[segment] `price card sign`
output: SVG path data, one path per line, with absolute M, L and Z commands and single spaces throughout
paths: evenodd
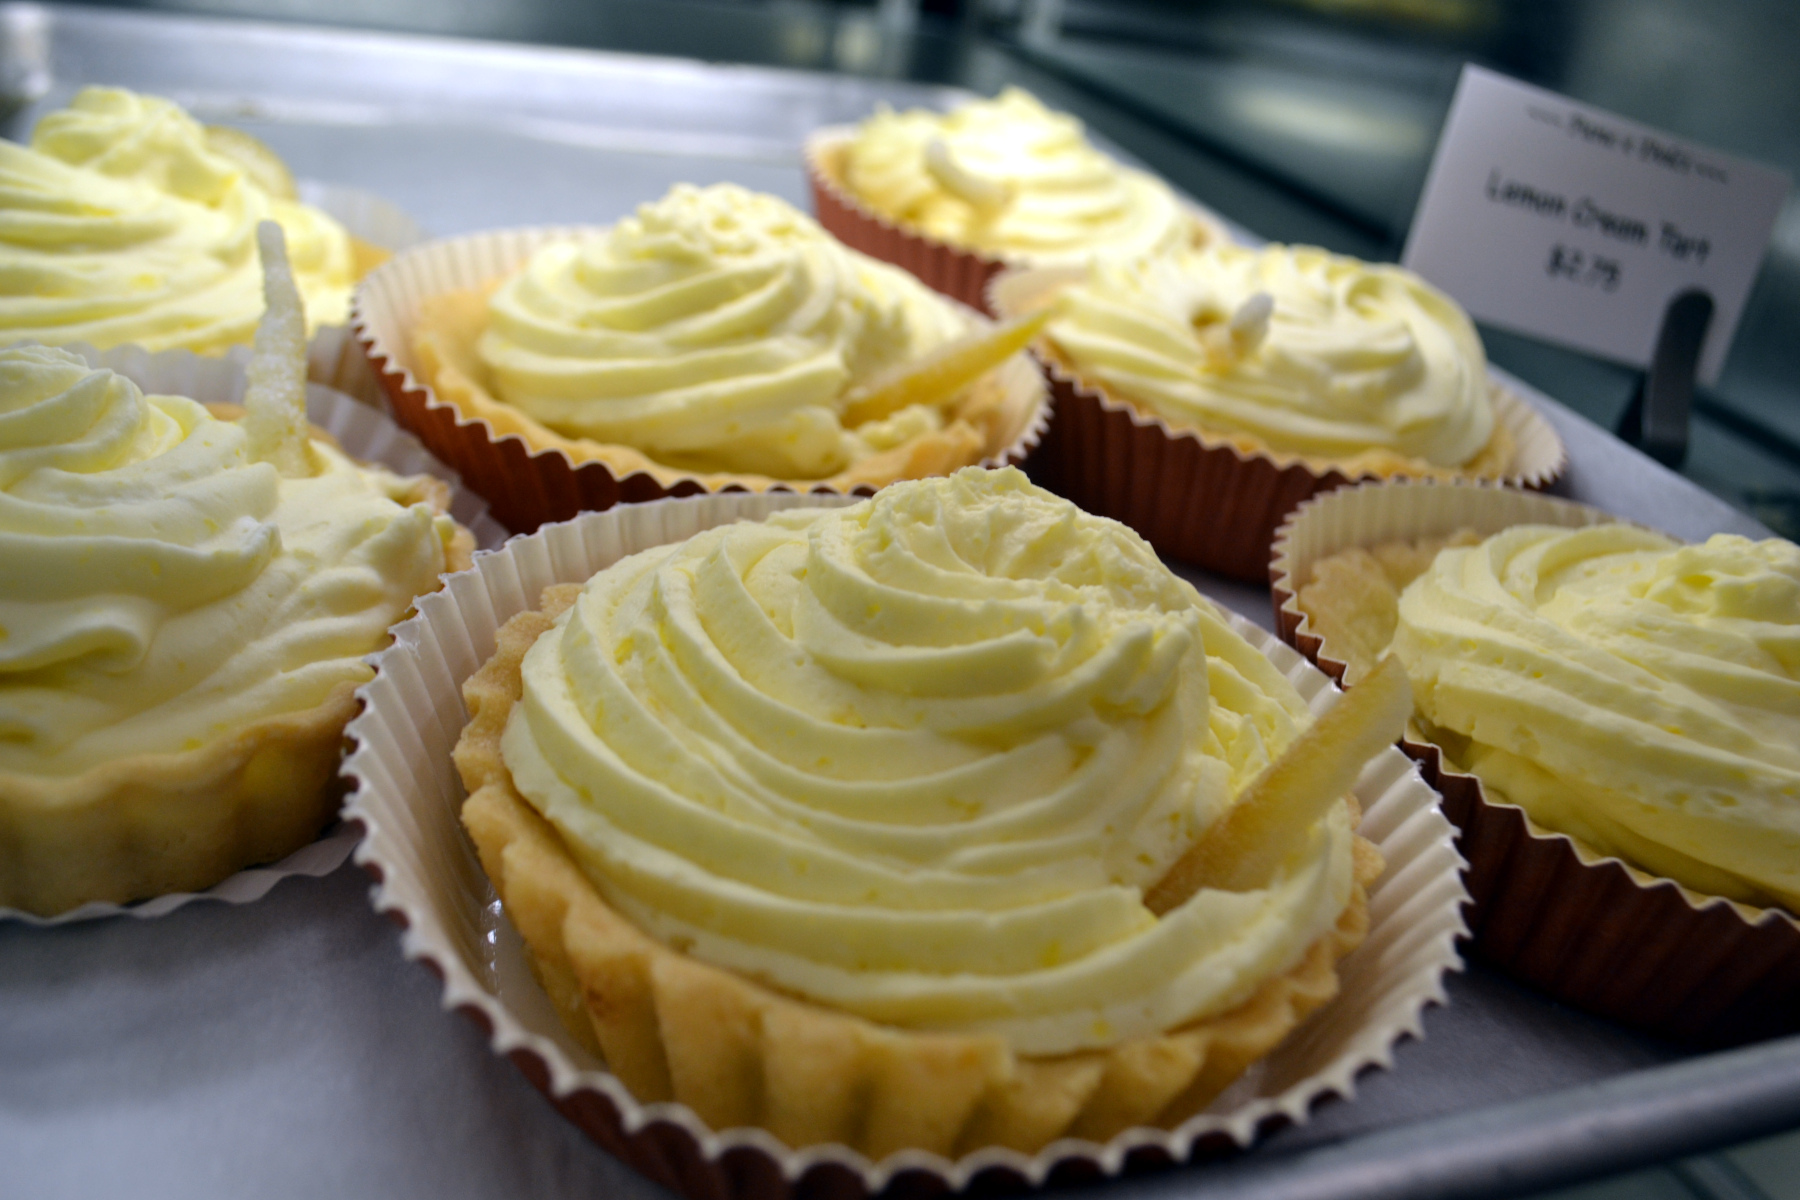
M 1693 287 L 1706 290 L 1716 306 L 1698 366 L 1702 381 L 1716 380 L 1789 183 L 1776 171 L 1713 151 L 1474 66 L 1465 66 L 1410 232 L 1402 263 L 1452 295 L 1479 320 L 1641 367 L 1649 363 L 1665 310 L 1673 297 Z

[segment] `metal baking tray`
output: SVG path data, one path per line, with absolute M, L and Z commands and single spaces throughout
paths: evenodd
M 196 904 L 155 922 L 116 921 L 49 930 L 0 925 L 0 1185 L 6 1195 L 411 1196 L 659 1194 L 568 1125 L 467 1023 L 441 1013 L 435 980 L 399 955 L 393 933 L 367 908 L 363 878 L 347 868 L 323 880 L 294 881 L 245 909 Z M 609 222 L 677 182 L 736 181 L 805 204 L 800 141 L 815 126 L 858 119 L 878 103 L 947 105 L 962 92 L 885 81 L 590 52 L 23 4 L 0 5 L 0 119 L 15 140 L 86 83 L 111 83 L 174 97 L 205 120 L 239 123 L 270 142 L 301 177 L 359 186 L 398 204 L 436 235 L 539 222 Z M 1353 1100 L 1333 1101 L 1245 1153 L 1102 1184 L 1115 1199 L 1173 1196 L 1319 1198 L 1503 1195 L 1585 1178 L 1800 1126 L 1800 1036 L 1715 1054 L 1693 1054 L 1555 1004 L 1477 964 L 1450 982 L 1451 1004 L 1426 1015 L 1424 1040 L 1400 1046 L 1393 1069 L 1366 1073 Z M 1521 384 L 1566 439 L 1573 465 L 1559 492 L 1692 539 L 1722 529 L 1766 536 L 1766 529 Z M 1197 585 L 1257 621 L 1269 622 L 1267 591 L 1193 573 Z

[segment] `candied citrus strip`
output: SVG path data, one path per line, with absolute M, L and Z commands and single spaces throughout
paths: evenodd
M 1159 915 L 1174 909 L 1204 887 L 1241 892 L 1266 886 L 1287 855 L 1298 846 L 1301 833 L 1326 814 L 1332 804 L 1351 790 L 1365 763 L 1399 738 L 1412 711 L 1411 685 L 1398 661 L 1390 656 L 1297 738 L 1249 787 L 1225 818 L 1206 831 L 1147 893 L 1144 904 Z
M 883 418 L 916 404 L 942 405 L 1029 344 L 1049 320 L 1051 312 L 1047 309 L 985 328 L 941 346 L 905 368 L 867 387 L 853 390 L 848 397 L 843 424 L 848 427 Z
M 310 434 L 306 406 L 307 341 L 303 305 L 292 276 L 282 231 L 274 221 L 260 221 L 256 233 L 264 280 L 265 310 L 259 321 L 248 366 L 243 418 L 252 456 L 275 465 L 284 477 L 296 478 L 311 475 Z

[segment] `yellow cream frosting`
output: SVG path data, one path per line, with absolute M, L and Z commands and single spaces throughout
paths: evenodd
M 342 683 L 372 676 L 362 657 L 380 647 L 389 627 L 441 573 L 453 525 L 424 504 L 404 506 L 392 499 L 403 481 L 383 471 L 360 467 L 326 444 L 311 442 L 309 469 L 293 478 L 249 454 L 246 431 L 185 397 L 145 395 L 132 381 L 59 349 L 29 345 L 0 350 L 0 711 L 0 772 L 41 777 L 68 776 L 133 756 L 188 751 L 266 718 L 314 708 Z
M 1392 265 L 1368 263 L 1315 248 L 1272 245 L 1255 249 L 1223 244 L 1128 264 L 1095 264 L 1083 281 L 1064 290 L 1048 336 L 1075 372 L 1178 427 L 1253 438 L 1271 451 L 1337 460 L 1374 450 L 1444 469 L 1458 467 L 1479 455 L 1495 431 L 1484 350 L 1472 323 L 1456 304 L 1417 276 Z
M 1630 525 L 1605 525 L 1589 529 L 1517 526 L 1472 547 L 1446 550 L 1402 593 L 1394 647 L 1413 682 L 1419 711 L 1456 759 L 1545 826 L 1703 892 L 1800 910 L 1800 547 L 1777 538 L 1759 542 L 1723 534 L 1689 547 Z
M 944 426 L 944 409 L 923 403 L 847 429 L 843 420 L 851 391 L 971 330 L 974 321 L 905 273 L 846 248 L 805 215 L 778 198 L 727 185 L 698 188 L 684 183 L 599 235 L 545 245 L 494 293 L 478 351 L 500 398 L 562 435 L 634 447 L 662 464 L 693 471 L 759 474 L 781 479 L 823 479 L 864 457 Z
M 858 200 L 883 217 L 948 244 L 1033 266 L 1083 263 L 1096 255 L 1133 256 L 1164 251 L 1191 240 L 1194 223 L 1170 188 L 1155 177 L 1120 164 L 1090 145 L 1077 118 L 1047 109 L 1030 93 L 1011 87 L 993 99 L 969 103 L 950 112 L 882 109 L 859 126 L 844 158 L 842 183 Z
M 54 344 L 84 342 L 103 348 L 134 342 L 153 351 L 178 348 L 214 355 L 251 340 L 263 307 L 262 282 L 254 233 L 258 221 L 271 218 L 282 226 L 310 326 L 344 323 L 355 276 L 349 235 L 331 216 L 261 189 L 238 163 L 207 148 L 206 129 L 172 102 L 114 88 L 89 87 L 38 124 L 29 147 L 0 140 L 0 344 L 25 339 Z
M 512 710 L 501 748 L 517 789 L 552 822 L 608 902 L 652 935 L 696 957 L 835 1008 L 906 1028 L 1004 1035 L 1019 1053 L 1046 1055 L 1114 1044 L 1228 1010 L 1294 964 L 1335 922 L 1350 897 L 1352 832 L 1345 805 L 1311 830 L 1295 831 L 1295 860 L 1262 891 L 1205 891 L 1158 919 L 1141 896 L 1310 717 L 1294 687 L 1134 533 L 1031 486 L 1019 471 L 966 469 L 948 478 L 896 484 L 852 508 L 793 510 L 635 555 L 598 574 L 523 660 L 523 698 Z

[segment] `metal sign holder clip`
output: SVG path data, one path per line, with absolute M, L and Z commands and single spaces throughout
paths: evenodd
M 1691 409 L 1700 352 L 1714 312 L 1714 301 L 1707 291 L 1695 288 L 1678 293 L 1666 307 L 1649 369 L 1645 372 L 1617 427 L 1619 436 L 1670 468 L 1678 469 L 1687 455 Z

